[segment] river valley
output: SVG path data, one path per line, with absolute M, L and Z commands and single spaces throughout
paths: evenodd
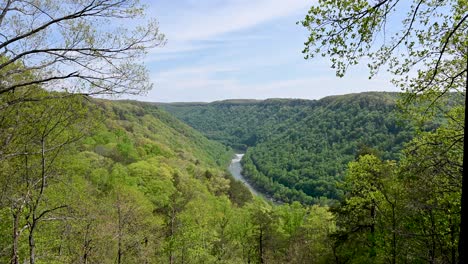
M 228 169 L 235 179 L 240 181 L 247 186 L 247 187 L 252 193 L 253 194 L 259 196 L 264 196 L 251 185 L 250 185 L 242 174 L 242 168 L 241 161 L 244 154 L 235 154 L 235 156 L 232 160 L 230 164 Z

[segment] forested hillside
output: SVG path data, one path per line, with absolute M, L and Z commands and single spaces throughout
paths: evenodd
M 169 104 L 157 103 L 161 107 L 201 132 L 210 139 L 215 140 L 231 147 L 239 151 L 244 151 L 249 147 L 253 146 L 274 129 L 281 125 L 287 125 L 287 121 L 303 110 L 313 106 L 317 102 L 306 100 L 269 99 L 264 101 L 250 100 L 229 100 L 210 103 L 177 103 Z
M 457 258 L 457 239 L 460 232 L 460 206 L 463 148 L 463 108 L 450 97 L 445 97 L 440 93 L 429 97 L 421 97 L 412 112 L 414 120 L 425 120 L 416 133 L 406 124 L 402 124 L 396 113 L 395 94 L 379 93 L 360 94 L 331 97 L 310 103 L 310 107 L 288 119 L 280 125 L 270 127 L 271 134 L 257 137 L 258 141 L 248 149 L 244 163 L 247 172 L 262 180 L 261 167 L 251 162 L 269 161 L 270 173 L 274 172 L 275 167 L 286 166 L 280 175 L 292 177 L 291 183 L 302 180 L 296 174 L 304 172 L 304 168 L 292 166 L 299 163 L 309 166 L 323 165 L 323 169 L 336 173 L 335 177 L 313 178 L 310 184 L 316 183 L 331 187 L 339 193 L 339 203 L 332 203 L 331 207 L 311 207 L 316 208 L 328 208 L 334 218 L 324 241 L 319 234 L 319 246 L 327 245 L 322 254 L 333 258 L 312 258 L 312 263 L 407 263 L 455 263 Z M 211 121 L 226 118 L 233 112 L 248 120 L 259 111 L 249 112 L 239 104 L 229 106 L 224 108 L 217 105 L 199 105 L 192 112 L 180 104 L 194 121 L 200 108 L 205 107 Z M 322 198 L 312 198 L 269 179 L 264 180 L 275 198 L 327 204 L 331 202 Z M 437 96 L 437 114 L 424 112 Z M 248 105 L 248 110 L 259 109 L 264 102 L 254 102 L 257 106 Z M 288 259 L 284 263 L 309 263 L 305 260 Z M 248 127 L 253 131 L 262 131 L 261 127 Z M 301 229 L 302 234 L 310 234 L 308 229 Z M 275 196 L 279 190 L 286 196 Z M 268 241 L 276 241 L 273 235 Z M 341 182 L 336 185 L 330 183 L 337 181 Z M 217 119 L 216 112 L 222 116 Z M 274 218 L 275 212 L 269 215 Z
M 305 1 L 192 1 L 105 0 L 0 0 L 0 264 L 239 264 L 329 264 L 468 264 L 468 178 L 466 174 L 468 59 L 468 0 L 429 1 L 425 0 L 334 1 L 318 0 L 307 10 Z M 379 88 L 386 89 L 390 83 L 403 93 L 371 92 L 326 97 L 320 100 L 283 99 L 218 101 L 211 103 L 149 103 L 127 100 L 131 98 L 154 100 L 214 99 L 239 96 L 264 98 L 277 95 L 307 97 L 313 89 L 348 87 L 363 92 L 377 83 Z M 356 64 L 366 64 L 374 84 L 365 82 L 362 68 L 352 71 L 351 79 L 334 82 L 323 70 L 330 65 L 341 78 Z M 310 67 L 297 61 L 297 46 L 292 42 L 303 43 L 305 60 L 320 56 L 329 58 Z M 287 19 L 297 20 L 298 11 L 303 9 L 304 19 L 295 23 L 310 33 L 304 41 Z M 159 30 L 159 25 L 170 31 L 171 44 Z M 262 195 L 243 183 L 243 173 Z M 150 14 L 164 13 L 161 22 Z M 169 44 L 167 52 L 155 51 Z
M 303 100 L 273 99 L 262 101 L 223 101 L 206 104 L 161 104 L 162 107 L 201 132 L 209 138 L 242 150 L 248 148 L 243 160 L 244 173 L 256 187 L 280 201 L 300 201 L 304 203 L 329 203 L 328 199 L 337 200 L 343 194 L 337 185 L 342 181 L 347 164 L 362 152 L 372 152 L 386 160 L 398 160 L 402 146 L 412 138 L 413 132 L 411 127 L 400 119 L 396 104 L 398 94 L 373 92 L 330 97 L 315 101 Z
M 458 169 L 463 151 L 458 140 L 454 145 L 452 138 L 460 132 L 461 107 L 451 111 L 453 119 L 435 131 L 421 134 L 403 151 L 400 162 L 386 161 L 364 151 L 357 153 L 347 167 L 345 179 L 340 187 L 344 194 L 338 206 L 332 208 L 302 205 L 297 202 L 274 206 L 253 197 L 241 184 L 232 180 L 224 170 L 233 152 L 221 144 L 209 141 L 200 134 L 151 104 L 134 102 L 114 102 L 45 92 L 34 94 L 35 101 L 10 104 L 1 113 L 2 144 L 0 214 L 0 262 L 67 263 L 329 263 L 333 262 L 370 263 L 383 263 L 390 257 L 400 262 L 414 258 L 419 264 L 429 257 L 437 260 L 452 259 L 455 248 L 453 241 L 458 233 L 458 214 L 460 190 Z M 13 102 L 19 92 L 0 97 L 5 102 Z
M 301 263 L 320 260 L 325 262 L 331 258 L 329 233 L 334 230 L 334 223 L 330 212 L 325 208 L 303 206 L 299 204 L 272 206 L 261 200 L 254 200 L 250 192 L 239 182 L 234 181 L 225 170 L 233 153 L 229 148 L 205 138 L 198 132 L 152 105 L 136 102 L 115 102 L 42 91 L 28 91 L 37 100 L 10 104 L 0 114 L 0 124 L 2 144 L 0 166 L 0 263 L 231 263 L 290 262 Z M 14 102 L 22 92 L 0 96 L 1 102 Z M 306 246 L 313 242 L 318 242 L 312 247 Z

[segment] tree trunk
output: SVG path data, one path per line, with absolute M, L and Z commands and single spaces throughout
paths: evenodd
M 89 254 L 89 253 L 91 249 L 91 239 L 89 239 L 89 235 L 90 231 L 91 223 L 88 223 L 86 227 L 86 229 L 83 246 L 83 254 L 82 259 L 84 264 L 88 264 Z
M 118 219 L 118 248 L 117 263 L 120 264 L 121 264 L 122 258 L 122 226 L 121 211 L 120 204 L 117 205 Z
M 429 263 L 434 264 L 436 263 L 436 242 L 437 244 L 436 238 L 437 240 L 436 236 L 437 230 L 436 231 L 435 221 L 432 209 L 431 208 L 430 213 L 431 228 L 430 233 L 431 243 L 429 251 Z
M 30 227 L 29 238 L 29 250 L 30 260 L 30 264 L 35 264 L 35 243 L 34 236 L 35 226 L 35 222 L 33 222 Z
M 176 213 L 175 208 L 175 204 L 174 206 L 171 210 L 170 217 L 170 235 L 171 239 L 172 239 L 175 233 L 175 217 Z M 172 264 L 175 262 L 174 254 L 173 245 L 171 244 L 169 255 L 169 263 Z
M 461 212 L 460 233 L 458 249 L 459 253 L 459 264 L 467 264 L 468 262 L 467 250 L 468 250 L 467 236 L 468 216 L 468 212 L 467 208 L 468 204 L 468 181 L 465 168 L 466 168 L 467 158 L 464 152 L 463 159 L 462 178 L 462 184 L 461 207 Z M 465 152 L 467 149 L 467 141 L 466 137 L 467 133 L 467 123 L 466 121 L 468 113 L 467 109 L 468 103 L 467 93 L 468 89 L 468 46 L 467 51 L 466 58 L 467 62 L 466 67 L 467 72 L 466 74 L 465 97 L 465 102 L 464 141 L 464 150 Z
M 263 249 L 263 232 L 262 228 L 260 228 L 259 243 L 259 251 L 260 263 L 264 264 Z
M 375 233 L 375 227 L 376 209 L 374 203 L 374 201 L 372 201 L 372 203 L 370 211 L 371 221 L 372 221 L 370 226 L 371 240 L 370 259 L 371 257 L 372 263 L 373 263 L 376 256 L 376 252 Z
M 11 264 L 19 264 L 19 258 L 18 254 L 19 240 L 20 233 L 19 226 L 20 210 L 13 212 L 13 235 L 12 233 L 13 242 L 12 249 Z
M 450 232 L 451 246 L 450 250 L 451 256 L 451 264 L 456 264 L 457 257 L 456 254 L 457 249 L 456 246 L 456 225 L 453 224 L 453 220 L 454 219 L 450 218 Z
M 397 243 L 396 238 L 397 240 L 396 233 L 396 219 L 395 206 L 396 205 L 392 204 L 392 264 L 396 264 L 396 259 Z

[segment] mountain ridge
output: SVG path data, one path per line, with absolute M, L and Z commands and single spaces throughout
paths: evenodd
M 394 92 L 367 92 L 330 96 L 317 100 L 291 99 L 269 99 L 257 101 L 223 101 L 204 104 L 155 104 L 170 113 L 202 133 L 207 137 L 242 152 L 246 152 L 243 161 L 245 175 L 256 187 L 279 200 L 288 202 L 296 200 L 306 203 L 321 203 L 325 199 L 340 199 L 341 191 L 336 186 L 343 178 L 346 164 L 352 160 L 361 148 L 375 148 L 384 159 L 398 159 L 399 152 L 405 143 L 411 139 L 413 134 L 411 126 L 400 121 L 397 104 L 400 93 Z

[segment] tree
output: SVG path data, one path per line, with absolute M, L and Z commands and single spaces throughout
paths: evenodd
M 404 152 L 406 157 L 401 160 L 399 171 L 401 175 L 398 180 L 406 189 L 405 199 L 406 227 L 405 233 L 413 235 L 408 236 L 405 248 L 412 248 L 408 253 L 415 259 L 437 263 L 457 263 L 457 244 L 459 235 L 460 219 L 461 175 L 459 171 L 462 166 L 463 154 L 463 124 L 459 122 L 463 117 L 463 110 L 461 106 L 453 109 L 450 114 L 455 118 L 440 126 L 436 131 L 423 133 L 409 144 Z
M 165 44 L 164 35 L 159 32 L 156 20 L 151 20 L 144 25 L 138 22 L 146 18 L 143 5 L 137 0 L 62 0 L 40 1 L 2 0 L 0 4 L 0 77 L 0 94 L 11 92 L 23 87 L 29 87 L 33 84 L 41 84 L 43 88 L 85 94 L 119 94 L 123 93 L 138 94 L 151 88 L 146 70 L 140 61 L 147 50 Z M 32 74 L 30 79 L 24 80 L 23 74 Z M 23 67 L 10 67 L 15 64 L 21 64 Z
M 148 263 L 147 254 L 145 254 L 147 249 L 151 234 L 147 232 L 150 228 L 152 220 L 152 213 L 153 207 L 151 203 L 145 198 L 143 194 L 136 189 L 122 185 L 121 187 L 117 185 L 114 191 L 115 200 L 114 204 L 115 216 L 116 217 L 115 221 L 116 225 L 115 230 L 117 241 L 117 252 L 116 261 L 118 264 L 123 263 Z
M 394 76 L 393 83 L 408 93 L 406 104 L 415 99 L 421 98 L 432 101 L 424 111 L 430 110 L 444 94 L 454 91 L 464 93 L 468 87 L 468 20 L 468 2 L 464 0 L 435 1 L 427 0 L 415 0 L 411 1 L 391 0 L 370 1 L 366 0 L 350 1 L 319 0 L 318 5 L 311 8 L 301 24 L 311 32 L 303 51 L 306 59 L 313 57 L 317 54 L 331 57 L 332 68 L 336 69 L 337 76 L 343 76 L 350 65 L 357 65 L 361 59 L 367 59 L 371 78 L 384 67 Z M 461 172 L 463 176 L 459 249 L 460 263 L 468 263 L 468 256 L 465 249 L 468 244 L 468 222 L 468 181 L 465 170 L 467 159 L 465 156 Z M 398 25 L 401 12 L 407 12 Z M 463 144 L 466 150 L 466 137 Z M 468 99 L 465 95 L 465 106 Z M 466 135 L 466 118 L 465 127 L 464 135 Z
M 386 258 L 389 263 L 397 263 L 397 259 L 401 242 L 399 238 L 401 233 L 399 220 L 403 205 L 402 194 L 402 189 L 396 177 L 396 163 L 392 161 L 382 161 L 373 155 L 366 154 L 359 157 L 357 161 L 350 162 L 344 184 L 344 189 L 346 193 L 345 199 L 339 208 L 335 209 L 340 230 L 335 235 L 336 239 L 335 248 L 337 257 L 347 259 L 353 263 L 383 263 Z M 344 249 L 340 248 L 345 245 Z
M 42 90 L 37 90 L 34 96 L 41 99 L 39 103 L 33 102 L 23 102 L 12 107 L 14 115 L 5 117 L 4 120 L 11 119 L 7 128 L 15 127 L 18 133 L 10 137 L 8 147 L 3 149 L 5 154 L 0 157 L 0 182 L 3 187 L 1 204 L 10 207 L 13 222 L 12 231 L 12 244 L 11 263 L 19 263 L 18 248 L 19 239 L 23 231 L 28 230 L 29 250 L 29 260 L 31 264 L 35 263 L 35 252 L 36 248 L 35 235 L 37 228 L 46 217 L 58 210 L 66 208 L 67 204 L 54 204 L 58 201 L 45 201 L 46 191 L 50 183 L 57 180 L 61 175 L 61 168 L 57 164 L 64 152 L 65 146 L 69 146 L 81 138 L 87 128 L 85 124 L 89 118 L 87 105 L 83 102 L 81 96 L 69 97 L 62 100 L 48 100 L 43 98 L 52 94 Z
M 277 233 L 271 240 L 270 244 L 274 244 L 273 253 L 274 251 L 273 259 L 280 263 L 329 263 L 333 262 L 333 257 L 330 237 L 330 233 L 334 231 L 334 223 L 333 216 L 327 207 L 315 205 L 310 207 L 304 206 L 297 202 L 290 204 L 285 204 L 274 207 L 274 212 L 277 216 L 275 223 L 278 227 Z

